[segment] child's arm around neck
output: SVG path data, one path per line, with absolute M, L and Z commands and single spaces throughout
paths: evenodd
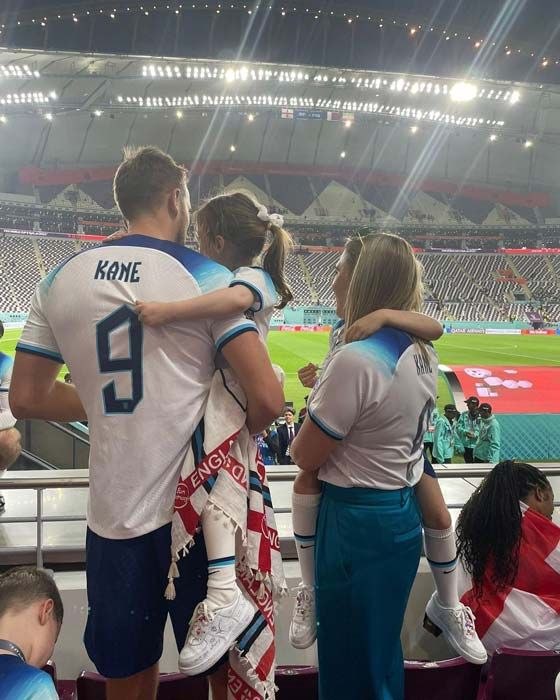
M 254 302 L 254 293 L 244 285 L 236 285 L 231 287 L 211 292 L 195 298 L 173 302 L 136 302 L 136 310 L 140 319 L 147 326 L 159 326 L 174 322 L 205 319 L 225 319 L 244 312 L 251 308 Z

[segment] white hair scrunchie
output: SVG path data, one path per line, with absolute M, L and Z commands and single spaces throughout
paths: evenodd
M 275 213 L 269 214 L 268 210 L 265 205 L 261 205 L 258 209 L 257 216 L 259 219 L 266 223 L 272 224 L 280 228 L 282 228 L 284 224 L 284 219 L 282 215 Z

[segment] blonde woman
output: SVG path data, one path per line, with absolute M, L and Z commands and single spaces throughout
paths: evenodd
M 292 446 L 293 459 L 308 476 L 317 475 L 322 484 L 316 539 L 316 596 L 321 700 L 333 700 L 343 697 L 366 697 L 370 700 L 403 700 L 403 669 L 400 634 L 404 612 L 418 565 L 422 539 L 422 524 L 413 489 L 424 473 L 423 438 L 434 405 L 437 377 L 437 355 L 431 346 L 395 328 L 384 327 L 365 339 L 347 344 L 335 341 L 308 403 L 308 417 Z M 333 287 L 348 329 L 379 309 L 418 312 L 423 299 L 421 269 L 409 245 L 399 236 L 381 234 L 365 238 L 354 266 L 342 255 Z M 447 544 L 449 540 L 443 500 L 439 492 L 440 506 L 434 509 Z M 427 490 L 439 489 L 436 479 L 428 478 Z M 453 570 L 454 562 L 446 561 L 447 568 Z

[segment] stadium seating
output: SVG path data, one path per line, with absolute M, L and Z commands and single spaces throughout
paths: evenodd
M 177 673 L 175 674 L 161 674 L 157 700 L 208 700 L 208 681 L 204 678 L 189 678 Z M 77 700 L 105 700 L 105 678 L 97 673 L 83 672 L 77 680 Z
M 0 302 L 4 312 L 26 312 L 29 308 L 31 297 L 37 284 L 41 278 L 41 274 L 38 262 L 36 243 L 29 238 L 11 236 L 0 239 L 0 272 L 3 282 L 0 289 Z
M 460 658 L 450 660 L 435 662 L 405 661 L 405 700 L 450 700 L 451 698 L 459 700 L 477 700 L 482 667 L 471 664 Z
M 334 305 L 334 293 L 331 286 L 334 275 L 334 271 L 336 263 L 339 257 L 339 253 L 310 253 L 304 259 L 305 264 L 310 274 L 313 284 L 313 288 L 316 294 L 316 298 L 319 304 L 329 306 Z
M 445 224 L 455 225 L 458 223 L 471 223 L 461 213 L 452 209 L 447 202 L 442 201 L 435 196 L 422 192 L 418 192 L 414 197 L 410 204 L 407 214 L 402 221 L 406 223 L 416 223 L 444 225 Z
M 48 273 L 59 264 L 78 250 L 73 241 L 62 239 L 39 239 L 38 243 L 43 263 L 44 270 Z
M 301 305 L 309 305 L 313 303 L 313 293 L 309 286 L 308 281 L 303 275 L 303 270 L 301 262 L 305 265 L 306 256 L 300 256 L 292 255 L 287 259 L 286 268 L 286 276 L 289 281 L 294 297 L 294 304 Z
M 526 651 L 510 649 L 500 649 L 493 655 L 483 700 L 539 700 L 556 700 L 554 687 L 556 677 L 560 671 L 560 651 Z
M 560 255 L 506 255 L 498 253 L 444 253 L 428 252 L 417 255 L 425 269 L 426 299 L 426 311 L 439 320 L 477 322 L 526 321 L 526 311 L 538 310 L 548 322 L 560 322 Z M 62 261 L 77 252 L 98 245 L 97 241 L 81 241 L 69 239 L 10 235 L 0 235 L 0 271 L 4 283 L 0 289 L 0 312 L 27 312 L 34 288 L 40 279 Z M 331 287 L 339 252 L 313 252 L 303 248 L 288 256 L 285 273 L 294 295 L 294 305 L 303 306 L 315 305 L 334 306 L 334 294 Z M 521 301 L 516 300 L 513 293 L 521 294 Z M 106 234 L 107 227 L 101 227 Z
M 90 197 L 79 190 L 68 188 L 49 201 L 47 206 L 43 206 L 39 203 L 25 203 L 14 201 L 7 195 L 0 195 L 0 229 L 37 230 L 56 233 L 81 233 L 105 235 L 119 227 L 121 219 L 120 215 L 116 209 L 105 210 Z M 75 195 L 71 200 L 67 199 L 71 193 Z

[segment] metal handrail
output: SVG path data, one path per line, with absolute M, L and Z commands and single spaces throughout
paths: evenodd
M 0 480 L 1 491 L 13 489 L 87 488 L 89 484 L 89 476 L 79 477 L 72 477 L 62 476 L 10 478 L 9 472 Z M 451 478 L 483 478 L 491 473 L 494 465 L 480 464 L 482 465 L 457 465 L 441 466 L 433 465 L 437 476 L 442 479 Z M 269 482 L 284 482 L 293 481 L 297 475 L 299 470 L 295 468 L 278 470 L 273 467 L 267 467 L 266 474 Z M 560 476 L 560 464 L 534 463 L 545 476 Z M 2 518 L 1 522 L 6 520 Z
M 80 435 L 61 424 L 61 423 L 53 421 L 46 421 L 46 423 L 54 427 L 61 432 L 69 436 L 87 446 L 90 446 L 90 441 L 81 435 Z M 71 424 L 74 428 L 79 430 L 78 426 L 72 423 Z
M 7 477 L 2 479 L 0 483 L 2 491 L 19 489 L 24 490 L 46 489 L 53 488 L 87 488 L 89 485 L 89 477 L 31 477 L 24 479 L 16 479 Z M 5 518 L 1 517 L 0 522 L 6 522 Z
M 438 478 L 461 478 L 465 479 L 472 478 L 483 478 L 489 474 L 495 465 L 487 464 L 468 465 L 464 464 L 443 466 L 434 464 L 433 466 Z M 295 467 L 288 469 L 282 469 L 271 467 L 267 467 L 266 471 L 269 482 L 278 481 L 286 481 L 293 480 L 297 475 L 299 470 Z M 536 466 L 543 472 L 545 476 L 560 476 L 560 463 L 531 463 Z
M 43 516 L 43 494 L 46 489 L 55 488 L 89 488 L 89 476 L 52 476 L 47 477 L 26 476 L 24 471 L 21 477 L 17 478 L 8 476 L 0 481 L 1 491 L 14 490 L 35 490 L 37 494 L 37 511 L 35 517 L 7 517 L 3 515 L 0 519 L 0 524 L 30 523 L 37 522 L 36 564 L 38 568 L 43 568 L 43 522 L 78 522 L 85 521 L 86 517 L 82 515 L 70 516 L 57 515 L 53 516 Z M 434 466 L 435 472 L 439 478 L 479 478 L 487 476 L 493 470 L 493 465 L 468 465 Z M 267 477 L 270 482 L 286 482 L 293 481 L 298 473 L 297 467 L 280 469 L 281 468 L 267 468 Z M 539 467 L 545 476 L 560 476 L 560 464 L 541 464 Z M 285 514 L 291 512 L 289 508 L 277 508 L 274 513 Z M 449 504 L 449 508 L 460 508 L 465 504 Z
M 43 470 L 54 471 L 57 469 L 54 465 L 47 461 L 42 459 L 41 458 L 25 449 L 21 449 L 21 456 L 33 464 L 38 468 Z

